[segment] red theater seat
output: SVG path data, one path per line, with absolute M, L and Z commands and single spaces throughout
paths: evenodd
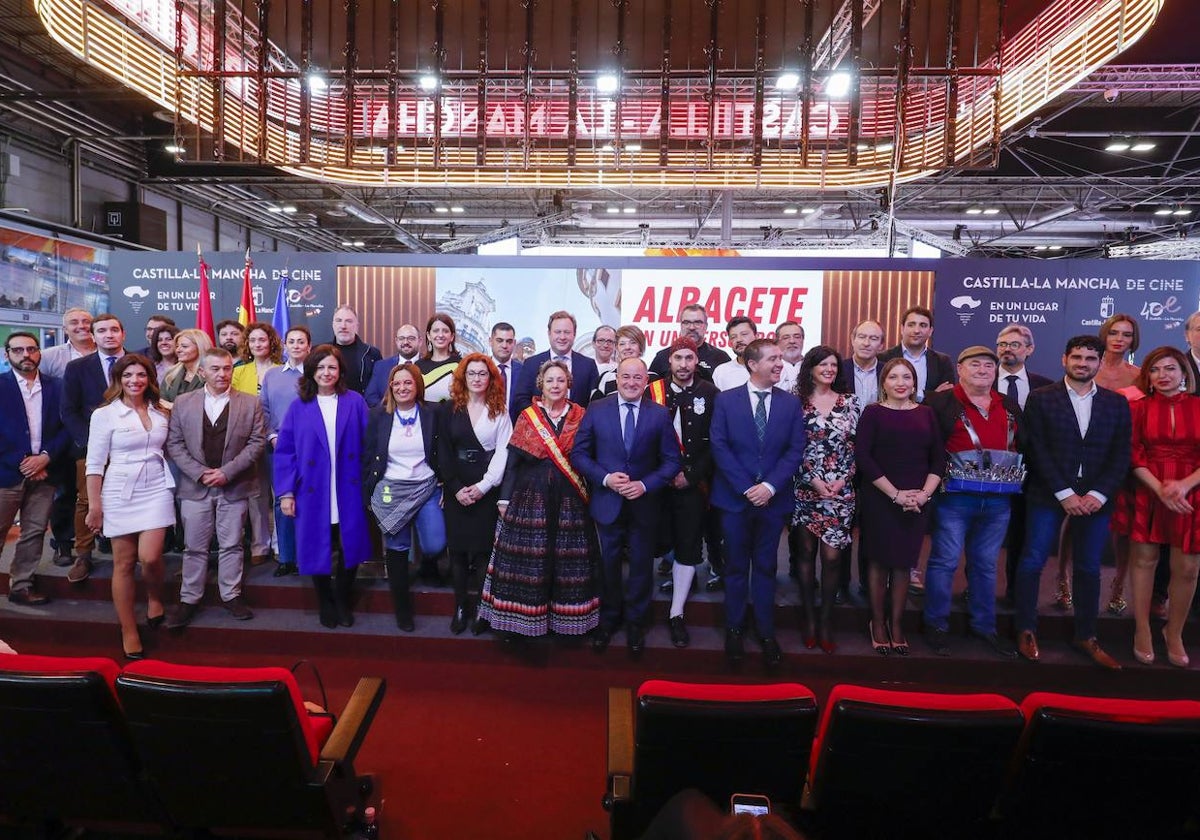
M 995 694 L 942 694 L 885 690 L 839 684 L 829 694 L 813 750 L 806 807 L 812 808 L 818 826 L 830 836 L 880 836 L 974 837 L 991 813 L 999 793 L 1009 761 L 1024 724 L 1020 710 L 1012 700 Z
M 1024 837 L 1062 837 L 1073 836 L 1162 838 L 1177 836 L 1200 815 L 1200 702 L 1185 700 L 1133 700 L 1084 697 L 1050 693 L 1033 693 L 1021 705 L 1027 721 L 1012 767 L 1012 773 L 1002 809 L 1009 834 Z
M 383 697 L 384 681 L 376 678 L 362 678 L 335 727 L 331 716 L 308 713 L 292 673 L 282 668 L 233 668 L 186 666 L 149 660 L 126 667 L 115 684 L 147 779 L 178 826 L 189 831 L 279 837 L 338 837 L 360 812 L 372 790 L 372 779 L 356 775 L 352 762 Z
M 815 697 L 809 689 L 799 684 L 743 685 L 705 685 L 654 680 L 643 683 L 637 692 L 636 705 L 629 689 L 609 689 L 609 783 L 604 802 L 611 812 L 612 840 L 638 836 L 658 811 L 677 791 L 695 787 L 723 806 L 735 792 L 767 795 L 780 810 L 798 809 L 817 715 Z
M 126 723 L 113 690 L 120 667 L 111 659 L 0 655 L 0 821 L 28 826 L 61 825 L 119 830 L 123 832 L 160 832 L 167 819 L 139 780 L 139 765 Z

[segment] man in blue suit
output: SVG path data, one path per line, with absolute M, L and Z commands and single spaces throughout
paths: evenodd
M 599 652 L 605 650 L 622 616 L 621 562 L 623 546 L 628 550 L 629 570 L 624 599 L 628 646 L 631 653 L 637 656 L 644 648 L 644 628 L 651 596 L 656 532 L 662 505 L 661 493 L 681 469 L 680 449 L 667 409 L 644 396 L 648 375 L 645 363 L 636 357 L 623 360 L 617 368 L 617 394 L 602 399 L 590 406 L 578 431 L 570 458 L 573 465 L 587 478 L 591 486 L 590 511 L 598 529 L 602 556 L 600 624 L 593 637 L 593 647 Z
M 404 324 L 397 329 L 394 339 L 398 354 L 380 360 L 373 365 L 370 380 L 366 387 L 364 395 L 369 407 L 373 408 L 382 403 L 386 395 L 390 373 L 400 363 L 414 363 L 420 358 L 421 346 L 421 338 L 419 330 L 413 324 Z
M 491 327 L 489 342 L 492 353 L 492 358 L 501 374 L 501 378 L 505 389 L 505 403 L 511 414 L 515 403 L 516 387 L 524 364 L 513 357 L 516 345 L 515 330 L 511 324 L 501 321 Z
M 1100 557 L 1109 539 L 1109 522 L 1114 499 L 1128 473 L 1131 453 L 1131 416 L 1126 398 L 1094 383 L 1106 346 L 1095 334 L 1069 338 L 1062 360 L 1066 380 L 1034 390 L 1027 399 L 1021 431 L 1028 469 L 1025 543 L 1017 570 L 1016 619 L 1019 653 L 1029 661 L 1038 661 L 1040 654 L 1036 637 L 1038 597 L 1041 574 L 1053 546 L 1057 544 L 1062 523 L 1067 517 L 1073 546 L 1074 646 L 1100 666 L 1115 671 L 1121 666 L 1097 644 L 1096 634 L 1100 595 Z
M 55 490 L 56 468 L 67 462 L 70 440 L 61 422 L 61 383 L 53 377 L 39 375 L 40 349 L 36 335 L 19 330 L 10 334 L 5 343 L 5 351 L 11 370 L 0 375 L 0 415 L 6 419 L 0 426 L 0 534 L 7 534 L 19 513 L 20 532 L 11 566 L 8 598 L 10 602 L 30 606 L 44 605 L 49 599 L 35 590 L 34 571 L 41 557 L 46 529 Z
M 717 395 L 710 433 L 712 451 L 716 466 L 710 503 L 720 511 L 725 537 L 725 566 L 726 654 L 732 662 L 744 658 L 745 613 L 748 589 L 754 608 L 754 615 L 765 663 L 773 669 L 783 657 L 774 630 L 774 601 L 779 541 L 787 515 L 793 508 L 792 480 L 802 460 L 806 441 L 800 399 L 776 387 L 783 369 L 782 350 L 770 339 L 755 339 L 743 352 L 749 376 L 748 384 L 724 391 Z
M 548 336 L 551 350 L 532 356 L 524 361 L 510 407 L 510 414 L 515 422 L 519 413 L 529 406 L 536 391 L 537 374 L 542 364 L 551 358 L 560 359 L 566 362 L 571 373 L 570 401 L 586 407 L 592 393 L 599 385 L 599 374 L 594 360 L 572 350 L 578 328 L 574 315 L 564 311 L 558 311 L 551 314 L 548 321 Z
M 97 349 L 96 353 L 69 362 L 65 371 L 63 385 L 62 420 L 74 445 L 78 494 L 75 515 L 75 560 L 67 573 L 67 581 L 78 584 L 90 577 L 95 536 L 85 523 L 88 501 L 84 471 L 91 415 L 103 400 L 103 396 L 109 385 L 112 366 L 124 353 L 125 332 L 119 319 L 111 313 L 103 313 L 94 317 L 91 328 Z

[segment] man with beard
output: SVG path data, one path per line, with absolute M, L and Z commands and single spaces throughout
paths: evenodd
M 778 387 L 790 393 L 794 394 L 804 354 L 805 333 L 803 328 L 797 323 L 793 321 L 786 321 L 777 325 L 775 333 L 775 339 L 780 348 L 783 355 L 784 367 Z
M 727 323 L 726 332 L 729 345 L 733 349 L 736 358 L 721 365 L 713 372 L 713 383 L 722 391 L 745 385 L 750 376 L 744 355 L 746 349 L 757 337 L 757 325 L 748 317 L 740 316 L 732 319 Z
M 230 353 L 236 363 L 240 362 L 245 341 L 245 329 L 241 323 L 232 319 L 226 319 L 219 322 L 215 327 L 217 339 L 216 344 Z
M 395 331 L 396 355 L 382 359 L 374 364 L 369 382 L 365 390 L 364 396 L 369 407 L 375 408 L 383 401 L 387 386 L 389 374 L 398 364 L 414 363 L 420 358 L 421 346 L 420 331 L 413 324 L 404 324 Z
M 359 326 L 359 319 L 355 310 L 347 304 L 341 304 L 335 309 L 333 317 L 333 344 L 341 354 L 343 366 L 343 381 L 348 389 L 363 395 L 366 387 L 370 382 L 375 364 L 383 358 L 379 349 L 361 339 L 358 334 Z
M 1026 543 L 1018 565 L 1016 594 L 1018 651 L 1027 660 L 1036 662 L 1041 658 L 1036 637 L 1038 601 L 1041 574 L 1066 518 L 1074 550 L 1073 561 L 1075 629 L 1073 646 L 1104 669 L 1117 670 L 1121 666 L 1097 644 L 1096 635 L 1100 596 L 1100 558 L 1108 539 L 1112 501 L 1128 473 L 1131 454 L 1131 415 L 1126 398 L 1095 384 L 1105 346 L 1094 334 L 1069 338 L 1062 359 L 1066 379 L 1034 391 L 1025 405 L 1023 441 L 1028 460 Z
M 696 377 L 712 382 L 714 370 L 720 365 L 729 361 L 728 353 L 707 343 L 708 327 L 708 318 L 705 308 L 698 304 L 690 304 L 681 309 L 679 315 L 679 337 L 686 337 L 695 342 L 697 356 Z M 649 367 L 650 372 L 657 374 L 664 380 L 670 376 L 670 348 L 665 348 L 656 354 Z
M 646 390 L 652 400 L 668 408 L 681 453 L 681 468 L 666 489 L 659 541 L 660 552 L 673 551 L 672 598 L 668 621 L 670 637 L 674 647 L 687 647 L 690 641 L 684 618 L 684 609 L 698 566 L 702 561 L 702 538 L 708 513 L 708 499 L 714 466 L 711 451 L 709 434 L 717 390 L 715 385 L 696 376 L 698 357 L 695 340 L 682 335 L 669 348 L 670 380 L 658 379 Z

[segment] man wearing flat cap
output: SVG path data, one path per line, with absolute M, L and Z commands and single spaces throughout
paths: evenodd
M 969 633 L 994 654 L 1004 658 L 1015 658 L 1016 650 L 996 634 L 995 604 L 997 559 L 1005 537 L 1010 514 L 1010 487 L 980 481 L 971 491 L 954 485 L 938 495 L 931 553 L 927 565 L 924 619 L 925 637 L 935 655 L 950 656 L 948 636 L 952 586 L 959 559 L 965 547 L 968 590 Z M 1015 451 L 1020 408 L 1016 401 L 999 393 L 994 387 L 999 359 L 993 349 L 980 345 L 965 348 L 957 358 L 958 384 L 949 390 L 927 393 L 925 402 L 936 414 L 948 454 L 947 463 L 953 465 L 957 453 L 977 454 L 989 450 Z

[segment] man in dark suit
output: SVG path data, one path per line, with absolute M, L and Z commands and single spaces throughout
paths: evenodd
M 879 362 L 884 364 L 894 358 L 905 358 L 912 363 L 918 374 L 917 401 L 923 401 L 925 394 L 953 387 L 954 364 L 948 355 L 933 350 L 927 346 L 933 332 L 933 316 L 931 311 L 924 307 L 914 306 L 907 309 L 901 318 L 901 342 L 880 355 Z
M 1034 335 L 1028 327 L 1013 323 L 1002 328 L 997 338 L 997 352 L 999 364 L 995 386 L 997 390 L 1024 410 L 1029 394 L 1034 390 L 1052 384 L 1052 380 L 1028 370 L 1026 362 L 1035 350 Z M 1026 502 L 1024 494 L 1013 496 L 1008 532 L 1006 538 L 1006 599 L 1015 602 L 1015 586 L 1017 566 L 1024 544 L 1025 516 Z
M 1016 594 L 1018 649 L 1023 658 L 1036 662 L 1040 655 L 1036 637 L 1038 598 L 1041 572 L 1058 537 L 1064 518 L 1069 517 L 1069 537 L 1074 545 L 1073 566 L 1075 647 L 1102 667 L 1115 670 L 1121 667 L 1095 641 L 1100 595 L 1100 557 L 1109 538 L 1109 521 L 1114 499 L 1130 468 L 1131 424 L 1128 402 L 1120 395 L 1097 386 L 1094 381 L 1105 349 L 1103 341 L 1091 334 L 1068 339 L 1063 357 L 1065 380 L 1033 391 L 1026 405 L 1022 436 L 1028 461 L 1026 542 L 1018 565 Z
M 652 563 L 662 502 L 662 492 L 681 470 L 679 445 L 667 409 L 644 396 L 649 374 L 643 361 L 637 358 L 625 358 L 617 367 L 618 392 L 590 406 L 580 426 L 569 460 L 591 484 L 590 512 L 597 525 L 601 550 L 601 618 L 592 640 L 595 650 L 605 650 L 622 616 L 622 601 L 627 628 L 627 642 L 631 654 L 639 654 L 644 646 L 644 625 L 648 614 L 653 578 Z M 624 600 L 621 585 L 622 548 L 627 548 L 629 570 Z
M 69 362 L 66 368 L 63 385 L 62 420 L 74 445 L 73 454 L 76 460 L 77 498 L 75 517 L 75 561 L 67 573 L 67 581 L 79 584 L 90 576 L 96 535 L 85 523 L 88 505 L 85 471 L 85 462 L 91 415 L 103 400 L 103 396 L 110 383 L 110 373 L 113 365 L 124 353 L 125 332 L 119 318 L 109 313 L 102 313 L 93 319 L 92 332 L 97 348 L 96 353 Z
M 570 400 L 584 407 L 599 384 L 599 372 L 593 359 L 573 351 L 578 323 L 573 315 L 564 311 L 558 311 L 551 314 L 548 320 L 548 336 L 551 350 L 524 359 L 509 413 L 514 421 L 521 411 L 528 407 L 536 390 L 536 381 L 541 365 L 551 358 L 564 360 L 570 369 L 571 377 Z
M 185 527 L 185 545 L 179 606 L 169 616 L 166 626 L 175 630 L 188 626 L 200 607 L 207 576 L 209 547 L 215 531 L 218 545 L 218 589 L 224 607 L 235 620 L 246 620 L 254 616 L 241 596 L 243 568 L 242 535 L 248 512 L 248 499 L 259 490 L 256 464 L 265 447 L 265 425 L 261 406 L 257 398 L 231 388 L 233 358 L 224 348 L 211 348 L 203 355 L 199 366 L 206 387 L 179 396 L 171 413 L 166 450 L 180 472 L 177 494 Z
M 725 569 L 726 655 L 735 662 L 745 657 L 743 636 L 748 587 L 754 607 L 754 615 L 766 665 L 775 668 L 783 656 L 774 632 L 774 600 L 780 536 L 786 517 L 793 507 L 792 480 L 803 457 L 806 441 L 800 399 L 775 387 L 782 372 L 782 352 L 773 341 L 757 338 L 743 352 L 749 375 L 748 385 L 723 391 L 717 396 L 710 432 L 715 468 L 711 504 L 720 511 L 725 534 Z
M 1194 312 L 1185 323 L 1185 337 L 1189 350 L 1187 356 L 1192 368 L 1193 380 L 1196 384 L 1194 394 L 1200 395 L 1200 312 Z
M 387 389 L 390 372 L 400 363 L 414 363 L 420 358 L 421 340 L 419 329 L 411 324 L 405 324 L 396 329 L 395 338 L 397 354 L 383 359 L 373 364 L 370 379 L 365 389 L 364 396 L 369 407 L 374 408 L 383 402 Z
M 505 402 L 511 414 L 515 403 L 516 386 L 523 366 L 522 362 L 513 357 L 516 343 L 514 326 L 506 322 L 498 322 L 491 328 L 489 341 L 492 353 L 492 358 L 501 374 L 501 379 L 505 389 Z
M 145 334 L 148 346 L 130 352 L 137 353 L 153 360 L 152 350 L 157 343 L 157 336 L 160 329 L 167 326 L 176 327 L 174 319 L 169 316 L 159 313 L 155 313 L 148 318 L 145 327 Z
M 34 333 L 19 331 L 10 334 L 5 342 L 5 353 L 12 370 L 0 375 L 0 415 L 6 419 L 0 426 L 0 534 L 6 535 L 19 514 L 20 530 L 9 574 L 9 602 L 35 607 L 47 603 L 49 599 L 35 590 L 34 571 L 41 557 L 47 524 L 54 496 L 56 467 L 61 467 L 68 459 L 70 440 L 61 422 L 61 383 L 56 378 L 39 375 L 40 346 Z
M 708 343 L 708 319 L 707 310 L 701 304 L 696 303 L 683 306 L 679 313 L 679 337 L 688 337 L 697 344 L 697 362 L 695 374 L 701 379 L 711 382 L 714 370 L 720 365 L 731 360 L 728 353 Z M 661 378 L 666 379 L 670 377 L 670 347 L 661 349 L 654 357 L 649 367 L 650 372 L 658 374 Z

